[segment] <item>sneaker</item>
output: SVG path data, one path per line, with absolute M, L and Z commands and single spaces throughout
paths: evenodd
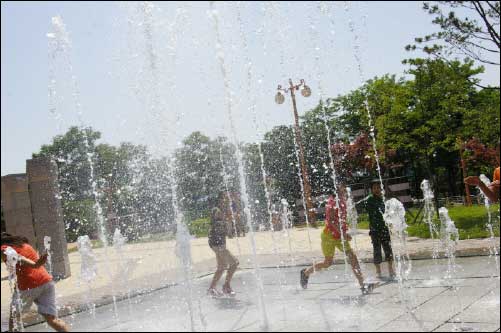
M 307 288 L 308 282 L 308 277 L 305 273 L 306 269 L 302 269 L 300 272 L 300 283 L 302 288 L 305 289 Z
M 207 292 L 208 295 L 212 297 L 220 297 L 224 295 L 221 292 L 214 288 L 209 288 Z
M 232 287 L 227 286 L 223 286 L 223 293 L 228 296 L 234 297 L 237 294 L 230 288 Z
M 364 283 L 364 286 L 361 288 L 362 294 L 366 295 L 372 292 L 378 284 L 379 283 Z

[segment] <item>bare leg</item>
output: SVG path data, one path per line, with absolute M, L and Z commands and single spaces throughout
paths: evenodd
M 360 286 L 363 287 L 364 285 L 364 281 L 363 277 L 356 254 L 351 251 L 351 250 L 346 252 L 346 254 L 348 257 L 350 261 L 351 267 L 352 265 L 352 270 L 358 281 Z
M 231 280 L 234 274 L 238 267 L 238 264 L 234 265 L 231 265 L 228 270 L 226 274 L 225 284 L 224 284 L 223 288 L 226 287 L 230 287 Z
M 380 264 L 375 264 L 376 270 L 376 274 L 378 278 L 381 278 L 382 277 L 381 268 Z
M 217 284 L 225 270 L 218 268 L 214 274 L 212 282 L 211 281 L 210 289 L 215 289 Z
M 324 261 L 322 262 L 317 263 L 312 266 L 305 271 L 305 274 L 308 278 L 313 272 L 328 268 L 329 267 L 333 264 L 333 257 L 325 257 Z
M 63 321 L 62 320 L 51 315 L 44 315 L 44 316 L 47 321 L 48 325 L 52 327 L 54 329 L 59 332 L 69 332 L 69 328 L 67 324 Z
M 393 264 L 393 260 L 389 260 L 388 263 L 388 269 L 390 277 L 394 277 L 396 275 L 395 272 Z

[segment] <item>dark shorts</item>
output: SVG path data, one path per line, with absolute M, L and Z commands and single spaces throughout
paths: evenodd
M 382 248 L 385 254 L 385 261 L 389 261 L 393 260 L 393 255 L 391 245 L 391 240 L 386 237 L 382 237 L 378 235 L 371 235 L 371 238 L 373 246 L 374 264 L 379 264 L 383 261 L 382 258 L 382 253 L 381 248 Z

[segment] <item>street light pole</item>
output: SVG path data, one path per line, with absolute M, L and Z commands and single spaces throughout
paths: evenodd
M 299 85 L 294 85 L 291 79 L 289 79 L 289 89 L 283 89 L 279 84 L 277 94 L 275 99 L 278 104 L 282 104 L 284 100 L 284 97 L 281 92 L 282 91 L 286 93 L 290 92 L 292 101 L 295 123 L 295 127 L 294 125 L 296 142 L 299 148 L 299 156 L 303 182 L 303 187 L 306 206 L 306 212 L 309 224 L 313 227 L 316 227 L 316 212 L 312 202 L 311 193 L 311 189 L 305 159 L 304 148 L 302 142 L 301 134 L 299 124 L 299 118 L 296 105 L 295 90 L 299 90 L 302 85 L 303 89 L 300 91 L 304 97 L 308 97 L 311 95 L 311 91 L 302 78 Z

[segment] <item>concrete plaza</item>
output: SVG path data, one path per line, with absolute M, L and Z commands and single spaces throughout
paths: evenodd
M 252 331 L 260 330 L 283 331 L 500 331 L 500 292 L 499 271 L 493 258 L 486 256 L 457 258 L 457 273 L 450 279 L 445 279 L 448 263 L 446 259 L 435 260 L 413 260 L 410 278 L 403 285 L 402 292 L 406 300 L 403 304 L 398 282 L 383 282 L 371 295 L 362 295 L 350 270 L 341 264 L 312 276 L 307 290 L 300 289 L 298 280 L 300 267 L 264 268 L 259 271 L 263 284 L 264 312 L 259 305 L 259 294 L 253 269 L 244 269 L 236 273 L 233 287 L 238 292 L 235 298 L 208 298 L 205 293 L 211 276 L 197 278 L 192 281 L 191 303 L 187 286 L 182 283 L 119 301 L 116 316 L 113 304 L 97 307 L 93 316 L 88 310 L 64 317 L 74 331 Z M 36 332 L 51 330 L 44 324 L 26 327 L 26 331 Z M 366 273 L 372 268 L 370 264 L 363 264 L 362 268 Z

